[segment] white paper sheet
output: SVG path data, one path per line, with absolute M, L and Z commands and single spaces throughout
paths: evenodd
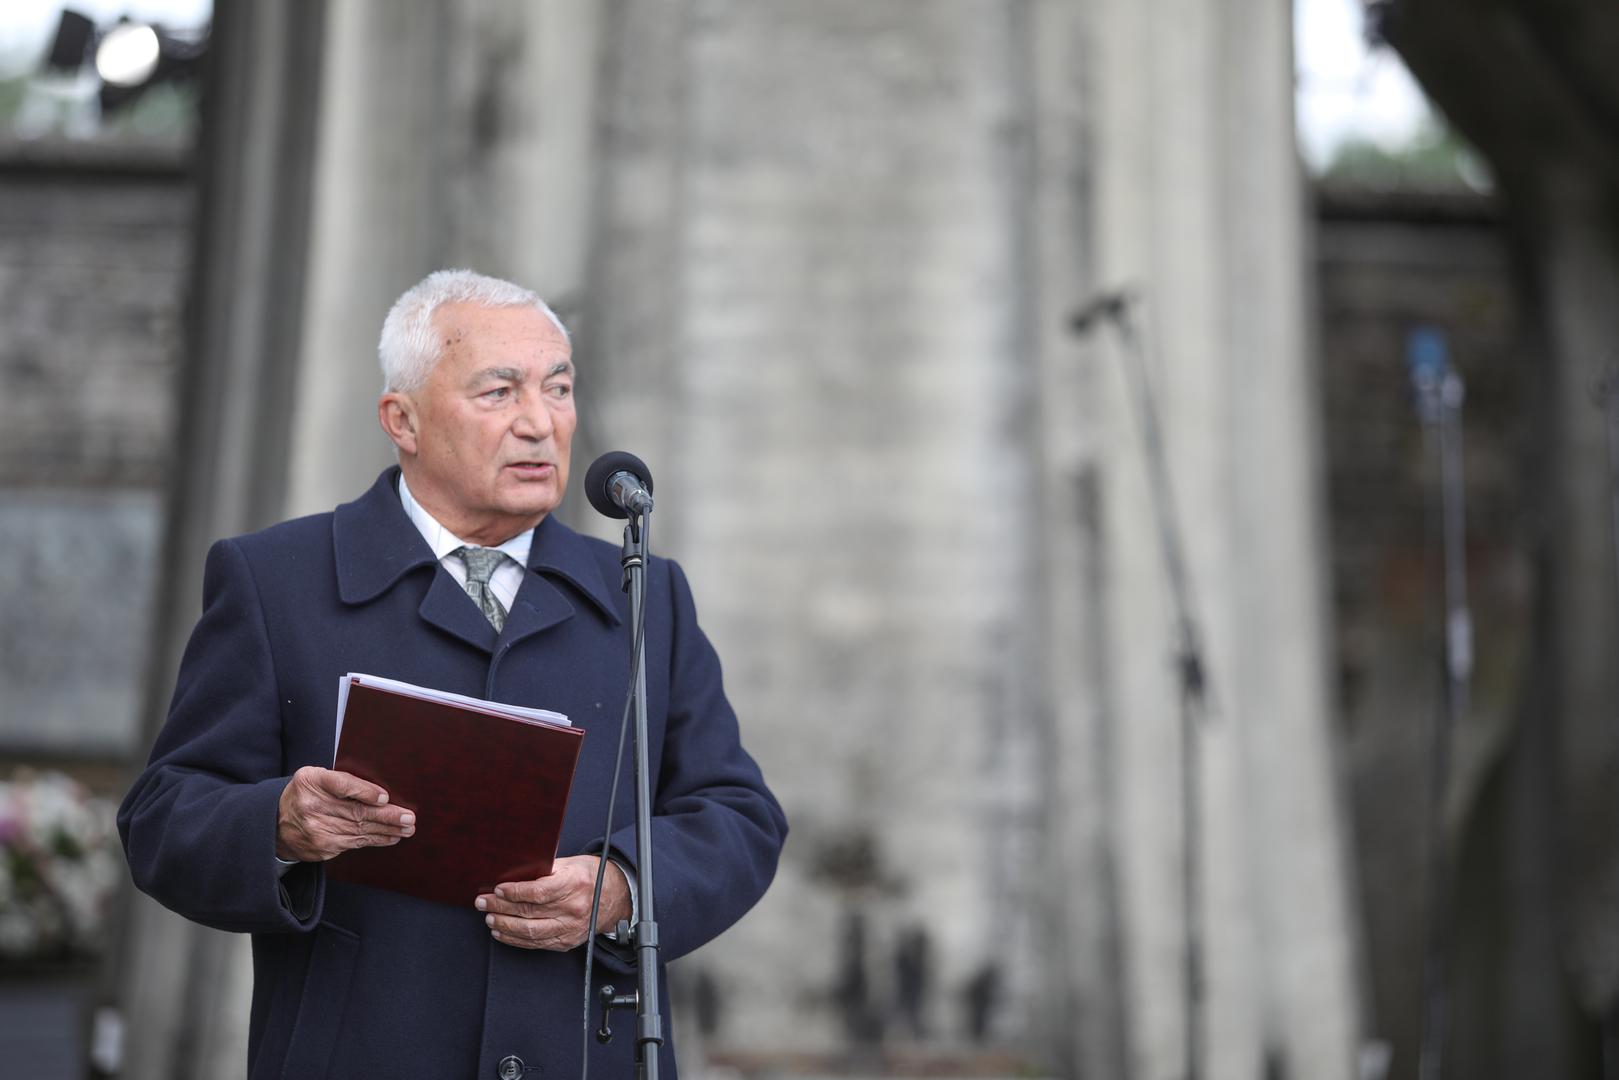
M 361 684 L 420 699 L 443 702 L 493 711 L 508 716 L 544 723 L 571 726 L 571 722 L 565 715 L 548 710 L 514 705 L 471 697 L 363 673 L 350 672 L 340 678 L 338 694 L 334 748 L 340 744 L 349 689 L 356 681 Z

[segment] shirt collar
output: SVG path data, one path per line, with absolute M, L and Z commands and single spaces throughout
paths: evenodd
M 432 550 L 435 559 L 442 561 L 445 557 L 463 546 L 472 547 L 480 546 L 460 539 L 435 518 L 413 498 L 402 471 L 398 479 L 398 491 L 401 503 L 407 516 L 420 532 Z M 534 533 L 532 526 L 496 547 L 511 558 L 521 567 L 527 567 Z
M 346 604 L 359 605 L 375 599 L 415 569 L 439 565 L 427 542 L 405 513 L 398 491 L 399 465 L 384 469 L 372 487 L 355 500 L 338 506 L 332 516 L 332 532 L 339 598 Z M 553 514 L 547 514 L 533 531 L 528 565 L 530 571 L 561 577 L 592 602 L 609 621 L 616 625 L 622 622 L 628 607 L 621 588 L 609 589 L 608 581 L 619 582 L 619 555 L 616 546 L 588 539 L 572 531 Z

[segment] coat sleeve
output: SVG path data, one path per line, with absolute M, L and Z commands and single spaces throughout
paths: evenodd
M 672 610 L 668 709 L 653 800 L 653 884 L 663 961 L 673 960 L 707 942 L 738 920 L 764 893 L 774 874 L 788 823 L 755 762 L 741 745 L 738 721 L 724 694 L 719 658 L 698 625 L 690 589 L 678 565 L 668 561 L 668 597 Z M 615 831 L 610 839 L 611 850 L 638 871 L 634 824 Z
M 275 845 L 279 797 L 289 778 L 284 772 L 278 687 L 258 589 L 247 559 L 237 542 L 223 539 L 210 548 L 205 569 L 202 614 L 185 651 L 168 717 L 146 766 L 123 801 L 117 821 L 135 885 L 171 909 L 195 921 L 223 930 L 261 932 L 308 930 L 317 922 L 324 890 L 324 872 L 307 864 L 278 875 Z

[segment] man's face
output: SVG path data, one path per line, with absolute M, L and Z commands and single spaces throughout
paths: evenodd
M 382 424 L 399 448 L 401 465 L 414 498 L 457 537 L 491 547 L 534 525 L 561 502 L 567 481 L 571 440 L 576 422 L 573 394 L 574 375 L 569 344 L 549 319 L 534 308 L 488 308 L 469 303 L 441 306 L 434 323 L 443 350 L 424 385 L 412 391 L 385 393 L 379 405 Z

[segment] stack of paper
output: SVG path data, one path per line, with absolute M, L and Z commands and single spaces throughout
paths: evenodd
M 391 846 L 350 850 L 327 863 L 329 878 L 393 890 L 430 900 L 468 906 L 499 883 L 534 879 L 550 873 L 584 732 L 558 713 L 483 700 L 360 673 L 349 673 L 340 682 L 334 767 L 376 783 L 388 791 L 390 804 L 412 809 L 417 817 L 415 834 Z

